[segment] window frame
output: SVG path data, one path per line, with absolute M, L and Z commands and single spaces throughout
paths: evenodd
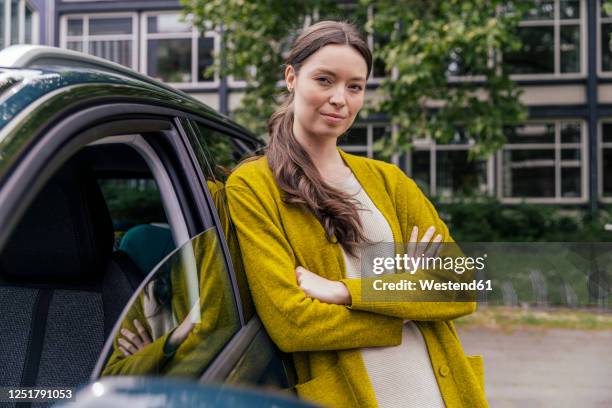
M 160 195 L 166 218 L 171 230 L 175 243 L 187 242 L 190 238 L 188 230 L 179 201 L 177 192 L 167 171 L 162 161 L 151 145 L 147 142 L 143 136 L 139 134 L 128 135 L 107 136 L 87 145 L 87 146 L 98 145 L 108 145 L 117 144 L 131 147 L 138 153 L 147 164 L 155 182 Z
M 515 81 L 530 80 L 565 79 L 580 79 L 586 77 L 588 71 L 587 67 L 588 63 L 587 48 L 587 9 L 585 0 L 580 0 L 580 19 L 561 20 L 560 15 L 560 0 L 555 0 L 555 15 L 553 20 L 524 20 L 519 23 L 518 27 L 554 25 L 554 63 L 555 73 L 527 74 L 511 74 L 510 79 Z M 561 57 L 560 42 L 561 40 L 560 33 L 562 25 L 575 25 L 578 21 L 580 36 L 580 71 L 575 73 L 560 73 Z M 449 83 L 460 83 L 486 81 L 485 75 L 447 75 L 447 79 Z M 487 64 L 492 65 L 496 56 L 492 49 L 488 51 Z M 503 53 L 498 53 L 497 58 L 500 58 L 500 64 L 503 64 Z M 598 32 L 598 55 L 602 54 L 599 46 L 599 30 Z M 598 31 L 600 27 L 599 22 L 599 12 L 598 15 Z M 612 70 L 609 75 L 612 77 Z
M 552 79 L 576 79 L 586 77 L 587 71 L 587 28 L 586 20 L 587 14 L 586 1 L 580 0 L 580 19 L 568 19 L 562 20 L 560 13 L 560 0 L 554 0 L 554 16 L 552 20 L 524 20 L 519 23 L 517 27 L 532 27 L 553 26 L 554 32 L 554 73 L 528 74 L 513 74 L 509 76 L 513 80 L 529 80 Z M 576 21 L 578 23 L 580 35 L 580 71 L 575 73 L 562 73 L 560 69 L 561 67 L 561 52 L 560 48 L 561 38 L 561 26 L 568 25 L 576 25 Z M 501 59 L 503 64 L 503 55 L 500 55 Z
M 608 123 L 612 124 L 612 118 L 606 118 L 599 120 L 597 128 L 598 133 L 597 142 L 597 160 L 598 164 L 597 168 L 598 180 L 598 197 L 600 202 L 605 203 L 612 203 L 612 194 L 609 196 L 604 196 L 603 183 L 603 150 L 608 149 L 612 150 L 612 142 L 603 142 L 603 124 Z
M 132 55 L 130 68 L 137 71 L 138 67 L 138 12 L 110 12 L 108 13 L 77 13 L 65 14 L 60 17 L 60 48 L 68 49 L 67 42 L 77 41 L 81 41 L 83 45 L 82 52 L 90 55 L 94 55 L 89 53 L 89 45 L 91 41 L 124 40 L 128 40 L 132 41 Z M 93 18 L 132 18 L 132 34 L 95 35 L 89 35 L 89 21 Z M 80 18 L 83 23 L 83 34 L 79 36 L 68 36 L 68 20 Z
M 601 0 L 596 0 L 596 43 L 597 53 L 596 51 L 597 59 L 597 76 L 605 78 L 612 78 L 612 70 L 609 71 L 603 70 L 602 63 L 603 65 L 603 58 L 602 47 L 603 45 L 601 41 L 602 25 L 608 23 L 612 24 L 612 16 L 604 18 L 601 17 L 602 10 L 601 7 Z
M 206 173 L 211 174 L 216 181 L 216 175 L 213 169 L 216 163 L 212 162 L 207 146 L 201 144 L 199 135 L 200 131 L 200 127 L 205 127 L 212 132 L 216 132 L 223 135 L 235 143 L 237 147 L 244 148 L 244 144 L 240 143 L 240 139 L 231 131 L 216 123 L 197 117 L 189 117 L 185 116 L 176 118 L 176 123 L 184 137 L 195 172 L 199 181 L 199 185 L 206 196 L 212 219 L 217 227 L 217 232 L 220 238 L 220 246 L 224 249 L 226 262 L 234 290 L 234 295 L 240 311 L 240 318 L 243 325 L 247 323 L 247 318 L 252 319 L 252 316 L 247 316 L 247 307 L 245 303 L 253 304 L 249 293 L 249 299 L 244 299 L 239 289 L 238 278 L 228 243 L 228 239 L 222 227 L 222 223 L 219 217 L 219 211 L 216 206 L 209 188 L 206 181 Z M 230 217 L 227 221 L 231 224 L 230 228 L 234 229 L 233 222 Z M 226 208 L 227 215 L 230 209 Z
M 338 143 L 338 147 L 344 151 L 351 154 L 366 153 L 366 156 L 371 159 L 375 159 L 373 146 L 374 142 L 374 127 L 391 127 L 391 138 L 397 137 L 397 126 L 384 121 L 372 121 L 370 122 L 359 122 L 352 125 L 348 130 L 355 128 L 367 128 L 367 139 L 365 145 L 354 145 Z M 398 165 L 400 155 L 396 153 L 392 155 L 390 163 Z
M 39 29 L 40 23 L 40 15 L 37 9 L 31 4 L 29 0 L 18 0 L 18 39 L 17 43 L 13 43 L 11 38 L 12 30 L 12 21 L 11 17 L 12 11 L 12 4 L 11 0 L 5 0 L 2 6 L 4 9 L 3 21 L 4 31 L 0 36 L 4 41 L 0 49 L 17 44 L 26 44 L 25 39 L 26 35 L 25 28 L 25 14 L 26 8 L 29 8 L 32 13 L 32 31 L 30 33 L 32 40 L 29 44 L 39 45 L 40 35 Z
M 412 154 L 418 151 L 422 152 L 424 151 L 429 152 L 429 191 L 428 195 L 435 196 L 439 198 L 441 202 L 451 202 L 456 196 L 454 193 L 450 196 L 437 196 L 438 185 L 437 180 L 437 151 L 467 151 L 475 143 L 472 141 L 466 144 L 440 144 L 429 137 L 424 139 L 418 139 L 414 141 L 414 148 L 405 154 L 406 174 L 412 178 L 413 172 L 413 163 Z M 486 176 L 485 189 L 487 195 L 494 195 L 494 187 L 493 183 L 494 177 L 494 164 L 493 155 L 487 158 L 485 163 L 486 169 Z
M 504 204 L 537 203 L 535 204 L 583 204 L 587 202 L 589 197 L 588 186 L 588 171 L 589 167 L 588 146 L 588 127 L 583 119 L 570 117 L 547 120 L 546 118 L 529 120 L 524 125 L 550 124 L 554 124 L 555 130 L 554 143 L 507 143 L 501 149 L 496 152 L 496 160 L 497 164 L 496 168 L 497 176 L 496 180 L 497 188 L 497 197 L 500 202 Z M 555 193 L 554 197 L 504 197 L 503 193 L 504 189 L 503 178 L 503 152 L 507 150 L 552 150 L 554 153 L 553 166 L 555 174 Z M 579 149 L 581 156 L 578 166 L 569 166 L 581 168 L 581 193 L 580 197 L 561 197 L 561 190 L 562 186 L 561 173 L 562 166 L 561 151 L 563 148 L 568 149 Z M 580 142 L 574 143 L 561 143 L 561 128 L 562 124 L 576 122 L 580 124 Z
M 198 58 L 199 54 L 198 39 L 201 37 L 212 37 L 214 46 L 213 53 L 218 53 L 220 49 L 220 34 L 210 26 L 203 33 L 191 24 L 191 33 L 148 33 L 148 18 L 161 15 L 176 15 L 181 16 L 181 9 L 174 10 L 152 11 L 141 12 L 140 15 L 140 72 L 149 77 L 147 64 L 148 56 L 148 41 L 151 39 L 191 39 L 191 73 L 192 81 L 188 82 L 163 82 L 178 89 L 215 89 L 219 87 L 220 81 L 219 73 L 215 71 L 212 81 L 198 81 Z M 190 15 L 186 16 L 189 20 Z

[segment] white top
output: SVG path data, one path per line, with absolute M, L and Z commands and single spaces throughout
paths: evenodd
M 379 407 L 434 408 L 445 407 L 434 373 L 428 351 L 422 335 L 416 324 L 409 320 L 404 320 L 401 345 L 390 347 L 365 347 L 360 349 L 368 374 L 373 386 Z M 372 242 L 393 242 L 393 234 L 387 221 L 363 189 L 353 174 L 342 182 L 329 182 L 332 186 L 349 194 L 360 203 L 359 214 L 365 236 Z M 361 278 L 360 249 L 356 257 L 350 256 L 343 249 L 347 278 Z M 380 252 L 391 251 L 391 253 L 372 254 L 372 256 L 394 257 L 393 245 L 376 245 Z

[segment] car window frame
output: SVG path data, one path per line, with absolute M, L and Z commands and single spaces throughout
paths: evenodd
M 297 379 L 291 358 L 288 354 L 282 353 L 269 337 L 256 312 L 246 323 L 242 330 L 237 333 L 232 340 L 205 371 L 201 377 L 199 382 L 218 382 L 228 380 L 241 364 L 248 364 L 248 360 L 254 358 L 252 346 L 256 343 L 261 347 L 268 347 L 262 352 L 267 352 L 270 357 L 266 366 L 261 368 L 263 374 L 274 359 L 278 359 L 283 368 L 282 377 L 289 390 L 296 384 Z M 227 132 L 223 127 L 217 126 L 209 121 L 198 118 L 186 118 L 182 125 L 188 131 L 187 135 L 191 140 L 191 144 L 202 149 L 202 164 L 194 153 L 193 161 L 207 167 L 207 172 L 215 176 L 213 169 L 215 163 L 211 163 L 211 158 L 206 146 L 201 146 L 196 126 L 202 126 L 212 131 L 221 133 L 228 137 L 246 153 L 254 153 L 264 146 L 257 141 L 253 142 L 250 149 L 240 143 L 243 141 L 232 132 Z M 202 169 L 200 169 L 202 184 L 206 185 L 205 176 Z M 228 241 L 224 240 L 224 245 Z M 255 385 L 247 382 L 251 386 Z
M 0 250 L 4 247 L 4 243 L 10 236 L 28 206 L 56 170 L 80 149 L 89 144 L 108 136 L 135 133 L 146 134 L 172 131 L 174 124 L 172 119 L 179 113 L 175 110 L 152 105 L 128 103 L 115 103 L 91 106 L 65 117 L 49 129 L 41 129 L 32 146 L 16 159 L 16 164 L 0 187 L 0 219 L 6 220 L 4 228 L 0 230 Z M 172 137 L 169 133 L 163 137 L 146 139 L 166 165 L 167 155 L 165 149 L 171 148 L 177 152 L 179 161 L 185 164 L 186 173 L 181 186 L 188 187 L 193 196 L 191 200 L 181 200 L 182 203 L 189 203 L 193 207 L 183 210 L 190 237 L 214 224 L 211 209 L 202 194 L 198 194 L 199 188 L 194 180 L 196 176 L 195 171 L 189 160 L 182 137 Z M 132 128 L 122 127 L 122 120 L 126 121 L 126 113 L 141 118 L 132 122 Z M 169 171 L 171 178 L 177 177 Z M 100 130 L 107 132 L 101 136 Z
M 195 149 L 199 147 L 196 140 L 193 128 L 191 126 L 191 119 L 184 116 L 176 116 L 175 123 L 180 132 L 189 153 L 190 159 L 195 171 L 200 187 L 205 194 L 211 214 L 217 226 L 217 232 L 220 237 L 220 243 L 223 249 L 226 263 L 230 276 L 233 289 L 234 297 L 239 309 L 240 322 L 243 327 L 248 323 L 245 318 L 241 295 L 238 288 L 237 277 L 227 242 L 227 238 L 224 232 L 210 191 L 206 183 L 206 177 L 201 166 L 203 165 L 207 166 L 210 172 L 211 164 L 207 157 L 203 157 L 205 163 L 201 163 Z M 228 132 L 223 131 L 224 127 L 217 123 L 211 123 L 207 121 L 211 128 L 219 131 L 229 136 Z

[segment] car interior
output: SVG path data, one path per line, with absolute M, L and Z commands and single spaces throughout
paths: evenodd
M 103 141 L 85 147 L 63 164 L 37 195 L 20 220 L 0 254 L 0 344 L 4 352 L 0 356 L 0 384 L 4 386 L 73 386 L 87 382 L 105 342 L 123 309 L 150 269 L 176 247 L 177 230 L 166 217 L 169 199 L 160 195 L 158 182 L 144 156 L 131 146 L 123 143 L 107 143 Z

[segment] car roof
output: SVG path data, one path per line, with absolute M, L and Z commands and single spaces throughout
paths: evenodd
M 17 45 L 3 49 L 0 53 L 0 131 L 18 113 L 35 100 L 53 91 L 73 85 L 95 83 L 136 85 L 167 95 L 171 99 L 184 101 L 184 111 L 220 122 L 260 143 L 260 139 L 254 136 L 251 132 L 192 96 L 147 76 L 116 63 L 93 56 L 70 50 L 53 47 L 33 45 Z

